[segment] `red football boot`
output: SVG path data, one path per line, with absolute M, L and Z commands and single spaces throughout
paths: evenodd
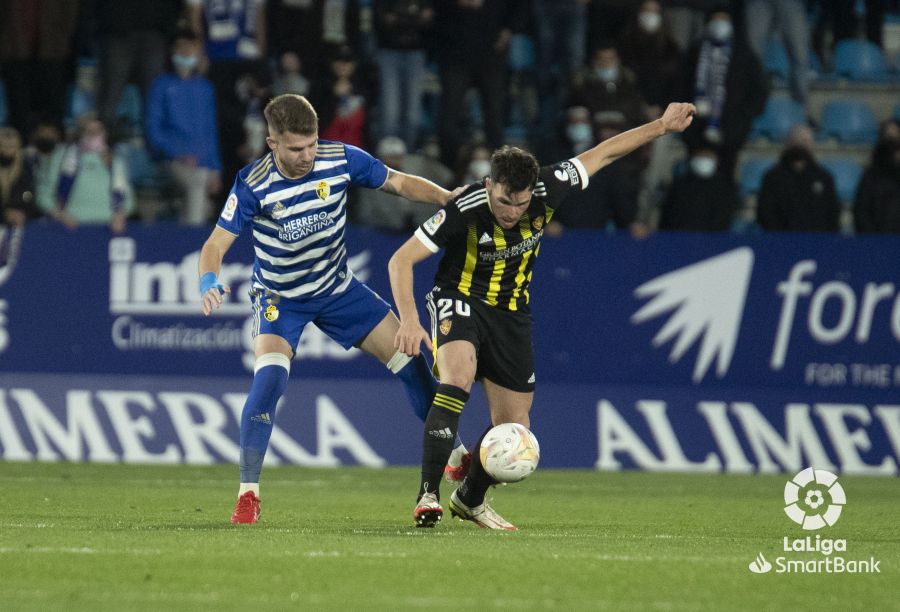
M 247 491 L 238 498 L 234 512 L 231 517 L 231 524 L 253 524 L 257 523 L 260 515 L 260 498 L 255 495 L 253 491 Z

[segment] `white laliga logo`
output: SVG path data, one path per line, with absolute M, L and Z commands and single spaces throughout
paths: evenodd
M 640 299 L 651 297 L 650 301 L 631 317 L 632 323 L 639 324 L 669 311 L 675 310 L 666 323 L 653 339 L 653 345 L 657 347 L 676 337 L 678 337 L 668 358 L 671 363 L 677 362 L 697 340 L 702 342 L 693 373 L 693 382 L 699 382 L 705 375 L 717 355 L 716 375 L 721 378 L 727 373 L 736 344 L 754 260 L 753 250 L 748 247 L 741 247 L 722 254 L 657 277 L 639 286 L 633 294 Z
M 817 530 L 827 525 L 832 526 L 838 519 L 846 502 L 846 495 L 836 475 L 826 470 L 815 470 L 811 467 L 803 470 L 786 483 L 784 490 L 785 513 L 805 530 Z

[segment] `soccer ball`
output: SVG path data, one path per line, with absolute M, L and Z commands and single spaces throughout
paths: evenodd
M 536 438 L 529 429 L 518 423 L 505 423 L 494 427 L 488 431 L 482 441 L 479 451 L 482 465 L 490 476 L 497 481 L 503 483 L 514 483 L 522 480 L 534 472 L 538 465 L 540 454 L 539 444 Z

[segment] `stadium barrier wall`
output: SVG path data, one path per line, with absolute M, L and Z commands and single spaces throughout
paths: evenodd
M 554 467 L 729 472 L 793 472 L 809 465 L 844 473 L 897 475 L 900 447 L 900 299 L 897 238 L 796 235 L 656 235 L 641 241 L 618 235 L 568 231 L 560 238 L 544 238 L 532 288 L 537 382 L 532 426 L 542 445 L 542 466 Z M 245 236 L 235 242 L 220 276 L 234 289 L 221 312 L 207 319 L 199 313 L 196 267 L 199 249 L 209 232 L 163 224 L 130 229 L 127 235 L 113 237 L 103 228 L 64 229 L 40 222 L 21 231 L 4 230 L 0 242 L 0 457 L 6 460 L 87 461 L 200 464 L 236 461 L 239 413 L 250 382 L 250 311 L 247 296 L 253 250 Z M 357 351 L 346 352 L 311 326 L 302 337 L 267 461 L 308 465 L 408 465 L 418 463 L 422 427 L 408 408 L 402 388 L 379 363 Z M 351 265 L 358 276 L 391 301 L 385 263 L 406 236 L 351 229 L 347 233 Z M 488 421 L 483 395 L 476 393 L 461 422 L 466 439 L 473 439 Z M 417 268 L 417 296 L 426 293 L 436 266 L 436 257 Z

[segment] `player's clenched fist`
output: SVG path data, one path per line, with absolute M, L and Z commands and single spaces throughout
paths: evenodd
M 691 123 L 696 110 L 695 106 L 690 103 L 670 103 L 667 107 L 661 119 L 661 121 L 667 133 L 684 131 Z

